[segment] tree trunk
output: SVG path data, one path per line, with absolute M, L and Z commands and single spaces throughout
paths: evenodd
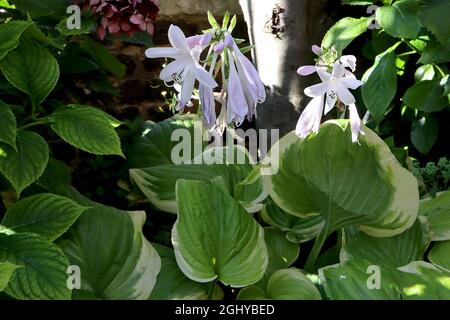
M 326 13 L 327 0 L 239 0 L 248 28 L 251 43 L 256 46 L 253 52 L 253 58 L 262 80 L 266 86 L 268 95 L 265 103 L 258 106 L 256 123 L 257 129 L 264 129 L 279 128 L 281 136 L 294 129 L 299 116 L 300 111 L 308 100 L 303 98 L 303 89 L 310 84 L 310 80 L 300 77 L 296 72 L 299 66 L 314 64 L 314 57 L 311 51 L 311 47 L 314 43 L 319 45 L 326 30 L 331 24 L 331 20 Z

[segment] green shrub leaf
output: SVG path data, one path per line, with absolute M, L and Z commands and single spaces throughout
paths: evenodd
M 16 120 L 14 115 L 9 106 L 1 101 L 0 102 L 0 141 L 4 142 L 8 144 L 16 150 L 16 143 L 17 129 Z
M 66 232 L 69 228 L 87 208 L 79 205 L 75 202 L 67 198 L 51 194 L 39 194 L 24 199 L 17 202 L 7 212 L 1 224 L 17 232 L 28 232 L 35 233 L 50 241 L 53 241 Z
M 363 33 L 368 30 L 368 27 L 371 21 L 371 18 L 361 18 L 359 19 L 348 17 L 340 20 L 328 30 L 324 37 L 322 41 L 322 47 L 326 48 L 330 48 L 334 45 L 339 53 L 340 53 L 357 37 Z
M 450 47 L 450 28 L 449 24 L 441 22 L 448 20 L 448 14 L 450 11 L 450 2 L 445 0 L 433 0 L 422 9 L 419 14 L 420 19 L 422 23 L 428 30 L 432 32 L 441 43 L 444 46 Z
M 18 47 L 9 53 L 4 59 L 0 61 L 0 69 L 11 84 L 18 89 L 30 95 L 33 104 L 38 105 L 43 102 L 54 88 L 59 78 L 59 66 L 56 60 L 46 47 L 35 41 L 30 39 L 22 38 Z
M 434 112 L 439 111 L 443 109 L 449 105 L 448 99 L 444 96 L 444 84 L 441 84 L 439 78 L 434 80 L 427 80 L 419 82 L 414 85 L 407 90 L 405 94 L 403 99 L 406 105 L 412 108 L 426 112 Z
M 376 121 L 381 121 L 388 110 L 392 101 L 395 96 L 397 89 L 396 56 L 389 48 L 388 50 L 377 56 L 374 64 L 363 76 L 364 85 L 362 87 L 362 95 L 364 103 Z M 382 96 L 379 92 L 383 92 Z
M 411 140 L 415 148 L 423 154 L 427 154 L 431 150 L 438 138 L 439 132 L 439 123 L 438 119 L 433 116 L 427 116 L 429 117 L 424 117 L 412 123 L 411 136 Z
M 376 12 L 376 17 L 377 21 L 387 33 L 394 37 L 411 39 L 416 38 L 421 28 L 421 23 L 417 15 L 419 10 L 419 5 L 417 1 L 403 0 L 398 0 L 393 5 L 380 7 Z
M 23 267 L 15 270 L 5 290 L 9 295 L 17 299 L 48 299 L 52 300 L 59 299 L 70 299 L 70 291 L 67 286 L 67 269 L 69 264 L 67 259 L 61 250 L 55 245 L 35 234 L 30 233 L 8 234 L 0 233 L 0 260 L 4 260 Z
M 0 170 L 5 177 L 9 180 L 19 196 L 22 191 L 32 183 L 38 180 L 41 176 L 46 168 L 49 157 L 49 149 L 45 140 L 36 133 L 24 131 L 19 131 L 17 137 L 16 145 L 17 147 L 17 151 L 8 145 L 3 145 L 0 149 Z
M 12 275 L 15 270 L 22 267 L 8 262 L 0 262 L 0 292 L 4 290 L 8 284 L 9 281 Z
M 91 107 L 76 105 L 70 105 L 69 107 L 57 111 L 50 116 L 53 122 L 51 127 L 60 137 L 70 144 L 84 151 L 99 155 L 116 155 L 123 156 L 121 149 L 120 140 L 116 132 L 109 116 L 102 111 L 98 109 Z
M 33 22 L 28 20 L 29 21 L 11 21 L 7 23 L 0 24 L 0 39 L 2 39 L 0 46 L 0 61 L 11 51 L 15 49 L 19 45 L 19 41 L 22 34 Z

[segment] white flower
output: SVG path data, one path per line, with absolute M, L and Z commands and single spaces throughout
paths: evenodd
M 350 118 L 350 122 L 353 142 L 357 142 L 359 134 L 364 134 L 359 116 L 355 104 L 355 99 L 349 89 L 356 89 L 364 83 L 356 78 L 352 72 L 356 67 L 356 58 L 353 56 L 343 56 L 334 62 L 332 73 L 327 72 L 324 67 L 312 66 L 306 66 L 300 67 L 297 71 L 299 75 L 309 75 L 315 72 L 319 75 L 322 83 L 311 86 L 305 89 L 305 94 L 313 99 L 307 106 L 301 115 L 297 124 L 296 133 L 303 138 L 312 132 L 318 132 L 322 114 L 327 114 L 335 105 L 338 99 L 345 105 L 349 106 Z
M 168 48 L 161 47 L 147 49 L 146 54 L 147 58 L 160 58 L 165 57 L 174 59 L 176 60 L 171 62 L 160 72 L 160 78 L 167 83 L 175 83 L 181 85 L 180 95 L 177 109 L 181 111 L 190 101 L 192 95 L 196 78 L 202 85 L 210 88 L 214 88 L 218 85 L 211 75 L 199 64 L 200 55 L 204 48 L 201 44 L 195 43 L 195 39 L 191 38 L 187 39 L 181 29 L 177 26 L 171 25 L 168 34 L 172 47 Z
M 297 124 L 296 129 L 296 134 L 302 138 L 306 137 L 312 132 L 317 133 L 319 129 L 322 115 L 324 107 L 324 95 L 313 98 L 302 113 Z
M 362 85 L 363 82 L 353 77 L 345 77 L 346 70 L 338 61 L 334 63 L 332 74 L 320 68 L 316 68 L 316 71 L 322 81 L 322 83 L 314 85 L 305 89 L 305 93 L 307 96 L 314 97 L 320 96 L 326 94 L 326 104 L 324 114 L 327 114 L 335 105 L 338 98 L 343 103 L 348 106 L 355 103 L 355 98 L 348 89 L 355 89 Z

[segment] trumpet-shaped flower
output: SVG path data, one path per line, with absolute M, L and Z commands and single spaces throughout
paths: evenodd
M 344 105 L 349 106 L 351 130 L 352 132 L 352 141 L 356 142 L 358 138 L 359 134 L 364 134 L 356 107 L 355 103 L 355 99 L 349 89 L 356 89 L 364 83 L 356 78 L 352 72 L 356 67 L 356 58 L 353 56 L 343 56 L 334 62 L 331 74 L 327 70 L 327 66 L 306 66 L 300 67 L 297 71 L 299 75 L 309 75 L 316 72 L 319 76 L 322 82 L 305 89 L 305 94 L 313 99 L 307 106 L 300 117 L 297 125 L 296 132 L 300 137 L 306 137 L 309 133 L 318 131 L 322 114 L 327 114 L 335 105 L 339 99 Z M 317 54 L 322 53 L 316 48 L 314 49 Z
M 196 79 L 201 84 L 209 88 L 217 87 L 217 83 L 209 73 L 199 64 L 200 56 L 204 48 L 200 43 L 201 39 L 196 43 L 195 39 L 187 39 L 181 29 L 177 26 L 171 25 L 169 29 L 169 40 L 172 46 L 169 48 L 153 48 L 147 49 L 146 54 L 147 58 L 160 58 L 165 57 L 175 59 L 167 65 L 160 73 L 160 78 L 166 83 L 181 84 L 180 97 L 177 107 L 178 110 L 182 110 L 190 101 L 193 91 Z
M 355 89 L 362 85 L 362 81 L 355 79 L 357 78 L 344 77 L 346 69 L 338 62 L 334 63 L 332 74 L 319 68 L 316 70 L 323 83 L 314 85 L 305 89 L 305 93 L 307 96 L 314 97 L 320 96 L 326 94 L 326 104 L 324 112 L 326 114 L 334 107 L 338 99 L 346 105 L 355 104 L 355 98 L 348 89 Z

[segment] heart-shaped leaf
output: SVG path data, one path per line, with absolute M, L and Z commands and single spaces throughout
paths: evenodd
M 142 227 L 145 221 L 145 212 L 125 212 L 109 207 L 93 204 L 93 208 L 84 213 L 73 227 L 69 231 L 67 239 L 61 240 L 60 245 L 72 264 L 79 266 L 81 273 L 81 287 L 82 291 L 74 290 L 73 295 L 74 299 L 84 299 L 87 293 L 92 297 L 99 299 L 148 299 L 156 282 L 156 278 L 161 269 L 161 261 L 156 251 L 142 234 Z
M 268 256 L 262 228 L 229 193 L 221 179 L 209 182 L 178 180 L 176 189 L 178 208 L 178 218 L 172 230 L 172 240 L 178 265 L 185 275 L 196 282 L 209 282 L 217 279 L 226 284 L 235 287 L 241 287 L 255 283 L 263 277 L 268 261 Z

